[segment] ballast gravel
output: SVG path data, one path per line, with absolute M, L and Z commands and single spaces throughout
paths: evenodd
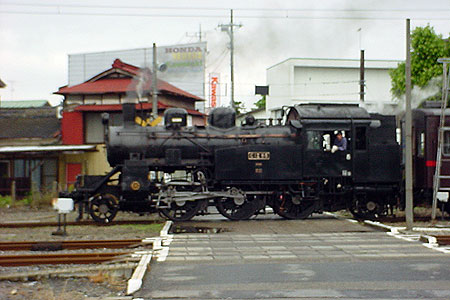
M 106 297 L 117 297 L 124 296 L 126 289 L 127 282 L 136 263 L 131 260 L 127 261 L 120 261 L 116 265 L 110 264 L 106 267 L 95 265 L 63 265 L 55 266 L 47 265 L 12 267 L 0 267 L 0 276 L 16 274 L 31 274 L 31 276 L 21 276 L 10 279 L 0 280 L 0 300 L 27 300 L 31 299 L 44 300 L 71 300 L 102 299 Z M 0 228 L 0 241 L 51 241 L 113 239 L 142 239 L 157 236 L 164 224 L 165 220 L 160 218 L 157 214 L 143 215 L 119 212 L 115 220 L 153 220 L 155 224 L 135 224 L 98 226 L 94 225 L 72 226 L 66 226 L 67 236 L 51 235 L 58 229 L 51 227 L 13 228 Z M 0 222 L 17 222 L 36 221 L 51 222 L 57 220 L 57 213 L 50 207 L 37 209 L 25 207 L 17 208 L 0 208 Z M 84 252 L 104 252 L 119 251 L 123 249 L 89 249 L 85 250 L 68 250 L 56 251 L 45 253 Z M 32 251 L 28 252 L 20 251 L 0 251 L 0 255 L 27 253 L 37 255 L 44 252 Z M 73 212 L 67 215 L 67 221 L 75 221 L 77 214 Z M 151 250 L 148 248 L 140 247 L 132 250 Z M 70 271 L 64 273 L 65 268 Z

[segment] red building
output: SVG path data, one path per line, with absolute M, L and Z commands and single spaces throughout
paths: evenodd
M 80 145 L 84 144 L 97 145 L 97 154 L 85 153 L 78 156 L 73 156 L 66 163 L 66 169 L 64 173 L 71 175 L 66 177 L 67 182 L 73 181 L 76 173 L 93 174 L 102 174 L 108 170 L 103 146 L 104 140 L 104 130 L 100 115 L 106 111 L 110 116 L 110 125 L 122 125 L 122 102 L 135 102 L 140 123 L 152 112 L 152 72 L 147 68 L 139 68 L 116 59 L 111 68 L 78 85 L 61 87 L 55 94 L 64 95 L 63 110 L 63 116 L 61 124 L 62 143 L 68 145 Z M 158 99 L 158 115 L 162 116 L 166 108 L 173 107 L 178 107 L 186 109 L 188 113 L 188 125 L 205 125 L 206 116 L 195 109 L 195 102 L 204 100 L 179 88 L 165 81 L 157 79 Z
M 61 87 L 56 93 L 64 96 L 64 107 L 62 123 L 62 134 L 63 144 L 90 144 L 103 143 L 103 128 L 101 122 L 101 116 L 102 112 L 108 112 L 113 125 L 121 125 L 121 104 L 125 101 L 134 101 L 138 110 L 148 113 L 152 110 L 152 74 L 148 68 L 142 69 L 116 59 L 111 68 L 78 85 Z M 188 125 L 205 125 L 205 115 L 195 110 L 195 102 L 204 100 L 162 80 L 157 80 L 158 98 L 158 113 L 161 117 L 167 107 L 180 107 L 187 109 L 189 116 Z

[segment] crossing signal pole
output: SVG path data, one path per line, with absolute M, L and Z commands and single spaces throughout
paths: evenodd
M 406 55 L 405 74 L 406 78 L 405 85 L 406 106 L 405 123 L 405 153 L 405 206 L 406 226 L 408 230 L 412 230 L 413 226 L 413 181 L 412 158 L 412 126 L 411 99 L 411 64 L 410 41 L 410 19 L 406 19 Z

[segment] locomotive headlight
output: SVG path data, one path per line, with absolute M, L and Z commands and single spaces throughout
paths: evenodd
M 131 189 L 135 191 L 138 191 L 140 189 L 141 185 L 138 181 L 133 181 L 130 185 Z

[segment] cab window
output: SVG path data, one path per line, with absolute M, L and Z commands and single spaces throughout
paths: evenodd
M 307 149 L 310 150 L 318 150 L 322 149 L 321 146 L 321 136 L 323 134 L 319 131 L 307 131 Z
M 306 131 L 307 139 L 307 150 L 314 150 L 331 151 L 338 132 L 340 132 L 344 135 L 342 136 L 347 138 L 347 150 L 350 144 L 348 136 L 345 131 L 336 131 L 338 130 L 330 131 L 318 131 L 313 130 L 309 131 Z
M 355 150 L 366 150 L 367 146 L 366 139 L 366 127 L 356 127 L 355 138 Z

